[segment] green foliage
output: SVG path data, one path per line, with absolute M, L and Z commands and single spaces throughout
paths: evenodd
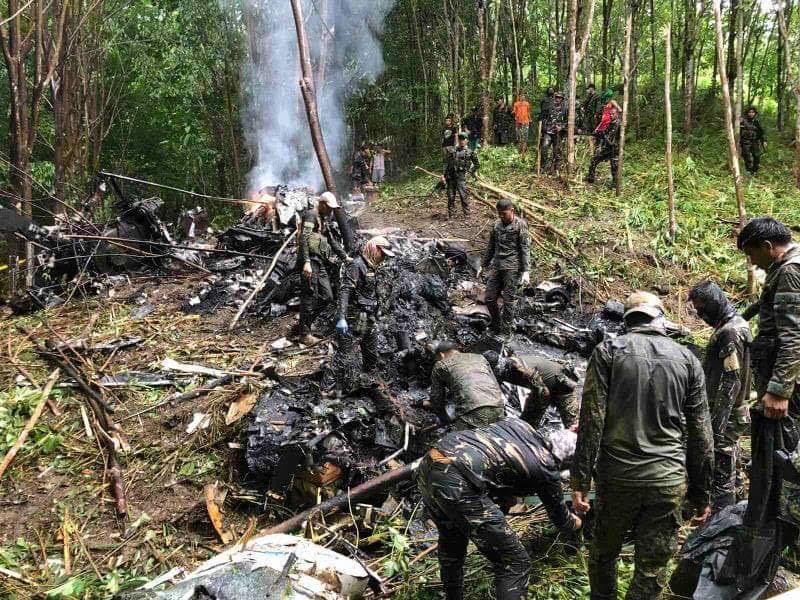
M 30 388 L 23 388 L 15 387 L 8 390 L 0 391 L 0 454 L 5 454 L 16 441 L 41 397 L 41 393 Z M 61 435 L 51 431 L 46 426 L 37 424 L 32 431 L 20 452 L 21 456 L 15 460 L 15 466 L 25 457 L 36 455 L 46 455 L 54 453 L 60 446 L 63 440 Z M 56 390 L 53 397 L 57 397 L 59 392 Z

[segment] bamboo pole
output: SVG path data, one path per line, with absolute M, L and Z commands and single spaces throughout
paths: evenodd
M 625 35 L 623 62 L 623 101 L 619 148 L 619 153 L 617 173 L 615 184 L 617 197 L 621 195 L 622 185 L 622 176 L 624 165 L 624 158 L 625 140 L 627 125 L 627 118 L 630 99 L 630 87 L 631 55 L 633 20 L 633 8 L 629 2 L 626 6 Z

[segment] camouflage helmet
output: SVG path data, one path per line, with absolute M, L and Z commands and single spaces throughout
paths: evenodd
M 630 315 L 636 313 L 641 313 L 654 318 L 664 315 L 665 311 L 664 307 L 660 299 L 655 295 L 651 293 L 643 291 L 637 291 L 627 297 L 624 306 L 625 311 L 623 316 L 626 318 Z

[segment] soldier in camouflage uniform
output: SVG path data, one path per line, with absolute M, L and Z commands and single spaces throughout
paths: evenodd
M 495 332 L 509 333 L 513 325 L 519 285 L 528 285 L 530 281 L 530 271 L 529 240 L 527 226 L 521 218 L 515 216 L 513 204 L 507 199 L 500 199 L 496 205 L 499 218 L 492 229 L 481 269 L 491 268 L 486 284 L 485 301 L 492 318 L 492 327 Z M 502 320 L 497 302 L 502 295 L 503 307 Z
M 593 476 L 597 483 L 595 536 L 590 549 L 589 574 L 592 600 L 617 600 L 617 561 L 626 533 L 633 529 L 635 571 L 626 596 L 626 600 L 659 600 L 665 583 L 667 563 L 677 549 L 677 538 L 688 473 L 688 499 L 697 507 L 699 522 L 708 518 L 713 464 L 713 442 L 702 367 L 690 351 L 666 336 L 663 306 L 658 298 L 646 292 L 637 292 L 626 299 L 624 316 L 627 334 L 600 343 L 591 355 L 584 386 L 575 461 L 572 471 L 573 505 L 581 515 L 589 509 L 588 494 Z M 687 449 L 683 445 L 683 418 L 688 436 Z
M 339 351 L 347 352 L 354 341 L 358 341 L 361 350 L 364 371 L 369 372 L 377 368 L 379 359 L 377 347 L 378 339 L 375 326 L 379 311 L 379 300 L 377 276 L 377 269 L 386 257 L 393 257 L 394 253 L 388 240 L 382 236 L 377 236 L 370 239 L 365 245 L 360 255 L 348 264 L 343 274 L 339 295 L 336 329 L 339 336 Z M 352 336 L 350 332 L 350 323 L 352 323 Z
M 600 125 L 593 131 L 593 135 L 599 142 L 590 164 L 589 171 L 585 179 L 586 183 L 594 183 L 596 179 L 596 170 L 600 163 L 609 161 L 611 175 L 610 186 L 615 185 L 618 170 L 621 124 L 620 111 L 618 105 L 611 100 L 612 106 L 609 112 L 610 122 Z
M 336 263 L 331 246 L 327 238 L 320 231 L 320 221 L 316 211 L 309 209 L 304 213 L 298 243 L 298 252 L 297 263 L 303 274 L 301 281 L 300 298 L 299 336 L 304 343 L 313 344 L 319 341 L 311 335 L 311 327 L 320 310 L 333 303 L 333 292 L 331 284 L 331 275 L 336 267 Z
M 458 351 L 455 344 L 451 342 L 439 342 L 432 348 L 438 360 L 432 369 L 429 399 L 429 405 L 445 423 L 455 423 L 457 429 L 472 429 L 488 425 L 504 418 L 504 396 L 486 359 L 479 354 L 463 353 Z
M 800 372 L 800 247 L 793 242 L 790 228 L 770 217 L 753 218 L 739 233 L 737 244 L 754 265 L 766 271 L 767 276 L 758 302 L 745 312 L 745 319 L 758 313 L 759 319 L 758 333 L 752 345 L 752 364 L 756 391 L 759 398 L 759 405 L 754 410 L 762 411 L 767 419 L 780 419 L 783 426 L 788 427 L 800 417 L 800 387 L 797 383 Z M 782 497 L 784 513 L 800 527 L 800 488 L 785 482 Z M 795 466 L 800 465 L 796 449 L 792 455 Z
M 716 284 L 706 281 L 698 284 L 691 289 L 688 298 L 701 318 L 714 329 L 706 350 L 704 368 L 714 441 L 715 454 L 712 499 L 713 509 L 717 510 L 737 502 L 736 483 L 740 460 L 739 437 L 749 429 L 749 398 L 751 386 L 750 351 L 752 336 L 747 322 L 739 315 L 722 290 Z
M 468 147 L 468 137 L 466 133 L 458 133 L 458 146 L 453 148 L 449 147 L 445 150 L 444 170 L 441 181 L 446 185 L 448 200 L 448 218 L 452 218 L 455 210 L 456 193 L 459 197 L 464 217 L 469 216 L 468 190 L 466 184 L 466 177 L 467 173 L 475 175 L 480 166 L 476 153 Z
M 602 104 L 600 96 L 596 92 L 596 88 L 594 84 L 589 84 L 586 89 L 586 96 L 580 108 L 580 128 L 583 132 L 592 133 L 598 125 L 602 112 Z
M 501 357 L 497 352 L 488 351 L 483 354 L 491 366 L 498 381 L 502 381 L 530 389 L 521 418 L 537 429 L 549 405 L 556 406 L 564 426 L 570 428 L 576 424 L 577 411 L 574 393 L 577 381 L 569 375 L 564 365 L 534 354 L 523 354 L 508 358 Z
M 493 565 L 495 576 L 495 599 L 500 600 L 521 600 L 526 598 L 531 561 L 521 542 L 506 521 L 501 506 L 510 507 L 514 502 L 513 497 L 536 494 L 544 505 L 552 523 L 564 532 L 574 532 L 582 527 L 581 519 L 570 512 L 563 499 L 559 473 L 569 462 L 574 449 L 574 433 L 563 429 L 546 439 L 522 420 L 510 418 L 479 429 L 452 433 L 442 438 L 423 459 L 417 474 L 417 480 L 424 504 L 438 528 L 440 576 L 447 600 L 463 600 L 463 568 L 469 541 L 473 541 L 477 548 Z
M 746 170 L 752 175 L 756 174 L 759 168 L 762 151 L 766 146 L 763 129 L 757 117 L 757 110 L 752 106 L 747 109 L 744 117 L 740 119 L 740 142 L 742 157 L 745 163 Z
M 564 95 L 560 92 L 555 92 L 553 102 L 549 106 L 542 124 L 542 137 L 540 147 L 542 168 L 554 172 L 559 168 L 561 160 L 562 141 L 566 134 L 567 124 L 567 109 L 564 100 Z

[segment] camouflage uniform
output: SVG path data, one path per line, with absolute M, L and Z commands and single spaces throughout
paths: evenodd
M 476 153 L 468 147 L 464 148 L 457 146 L 447 148 L 445 152 L 444 175 L 447 187 L 448 205 L 448 216 L 452 217 L 455 210 L 456 193 L 460 200 L 462 211 L 465 216 L 469 215 L 468 193 L 466 182 L 467 173 L 475 174 L 480 166 Z
M 478 354 L 455 352 L 450 356 L 436 362 L 431 375 L 430 400 L 433 409 L 447 422 L 455 422 L 456 429 L 470 429 L 485 426 L 504 418 L 504 403 L 503 394 L 486 359 Z
M 547 409 L 551 404 L 556 406 L 564 426 L 568 428 L 575 424 L 577 416 L 577 410 L 574 393 L 577 382 L 567 374 L 565 366 L 537 355 L 526 354 L 507 359 L 500 358 L 494 369 L 497 379 L 530 389 L 521 418 L 537 429 Z
M 498 218 L 490 234 L 489 242 L 482 263 L 483 269 L 492 268 L 486 284 L 485 301 L 492 318 L 492 326 L 497 331 L 510 331 L 513 322 L 521 273 L 529 271 L 530 263 L 529 237 L 526 222 L 516 216 L 507 226 Z M 503 308 L 502 321 L 497 301 L 501 295 L 503 299 Z
M 567 123 L 567 110 L 563 101 L 560 107 L 553 102 L 548 107 L 546 116 L 543 120 L 542 129 L 542 136 L 540 149 L 541 157 L 541 165 L 543 169 L 549 169 L 551 172 L 557 170 L 560 165 L 561 160 L 562 140 L 566 133 Z M 548 152 L 552 155 L 548 159 Z
M 580 128 L 585 132 L 592 133 L 598 125 L 601 117 L 603 104 L 599 95 L 595 93 L 593 93 L 585 98 L 581 107 Z
M 611 121 L 603 132 L 595 134 L 599 139 L 599 143 L 590 164 L 589 172 L 585 180 L 590 183 L 594 183 L 596 176 L 596 170 L 600 163 L 609 161 L 612 181 L 616 181 L 619 158 L 620 134 L 621 120 L 619 119 Z
M 495 575 L 495 597 L 499 600 L 520 600 L 526 597 L 531 561 L 522 544 L 508 525 L 495 499 L 535 494 L 539 496 L 552 522 L 562 531 L 574 531 L 576 522 L 563 500 L 558 463 L 551 451 L 550 443 L 523 421 L 516 419 L 506 419 L 476 430 L 452 433 L 444 437 L 423 460 L 418 471 L 417 480 L 424 504 L 439 529 L 439 558 L 441 579 L 447 600 L 463 600 L 463 567 L 469 541 L 473 540 L 478 550 L 493 564 Z
M 624 534 L 633 528 L 635 543 L 635 570 L 626 600 L 652 600 L 660 598 L 666 579 L 666 565 L 675 548 L 686 475 L 688 470 L 688 499 L 699 505 L 709 504 L 713 463 L 713 442 L 702 367 L 690 351 L 669 339 L 663 328 L 651 324 L 632 328 L 623 336 L 603 342 L 596 347 L 589 362 L 582 401 L 578 439 L 571 483 L 574 490 L 587 492 L 596 471 L 597 490 L 595 538 L 590 549 L 589 572 L 592 600 L 611 600 L 617 597 L 617 561 Z M 683 447 L 683 417 L 688 435 L 688 448 Z
M 378 301 L 377 269 L 362 255 L 354 259 L 344 270 L 339 296 L 337 320 L 346 318 L 351 327 L 352 332 L 341 336 L 338 341 L 340 350 L 346 353 L 357 340 L 361 349 L 364 371 L 373 371 L 378 365 L 378 336 L 375 326 L 379 308 Z
M 747 171 L 754 175 L 758 171 L 764 142 L 764 134 L 763 129 L 757 117 L 751 119 L 745 115 L 740 121 L 740 143 L 742 155 Z
M 346 259 L 346 253 L 330 234 L 330 230 L 326 228 L 327 235 L 318 231 L 314 231 L 315 221 L 304 221 L 298 244 L 298 257 L 296 262 L 300 271 L 307 261 L 312 266 L 312 274 L 310 278 L 301 276 L 299 332 L 301 336 L 310 333 L 312 324 L 321 310 L 333 304 L 333 294 L 331 282 L 331 274 L 335 268 L 336 264 L 333 254 L 337 254 L 341 259 Z
M 736 484 L 740 458 L 738 441 L 741 435 L 747 431 L 750 422 L 749 413 L 749 396 L 751 387 L 750 356 L 751 333 L 747 323 L 729 304 L 730 310 L 716 328 L 708 344 L 704 366 L 714 439 L 715 453 L 712 499 L 715 510 L 737 502 Z
M 800 246 L 792 245 L 782 258 L 770 267 L 758 303 L 749 309 L 748 314 L 758 309 L 759 321 L 758 333 L 752 345 L 752 363 L 755 386 L 759 400 L 767 392 L 789 399 L 789 416 L 796 421 L 800 415 L 800 385 L 796 385 L 800 372 Z M 800 514 L 800 488 L 785 481 L 782 494 L 784 507 L 795 507 L 788 515 L 794 519 Z M 800 527 L 800 519 L 794 522 Z M 793 458 L 798 454 L 796 449 Z

